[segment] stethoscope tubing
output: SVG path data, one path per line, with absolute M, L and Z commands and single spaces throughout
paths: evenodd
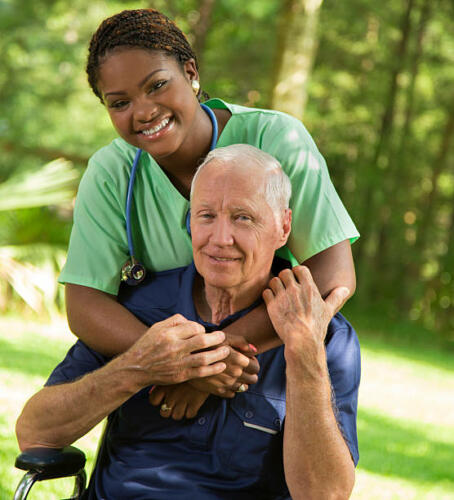
M 126 229 L 129 253 L 132 260 L 134 260 L 134 249 L 132 236 L 130 215 L 133 197 L 133 191 L 136 173 L 141 155 L 142 149 L 139 148 L 136 153 L 133 162 L 129 179 L 126 200 L 126 211 L 125 215 L 126 223 Z M 216 147 L 218 136 L 218 126 L 215 114 L 209 107 L 202 103 L 201 106 L 208 115 L 212 124 L 212 137 L 210 145 L 210 152 Z M 188 211 L 186 218 L 186 225 L 188 229 L 190 233 L 189 221 L 188 223 L 190 211 Z

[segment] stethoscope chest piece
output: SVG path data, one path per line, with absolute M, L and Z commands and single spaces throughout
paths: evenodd
M 131 259 L 126 262 L 122 268 L 121 273 L 121 280 L 127 284 L 131 286 L 135 286 L 139 284 L 144 280 L 146 275 L 146 271 L 143 265 L 139 263 L 132 257 Z

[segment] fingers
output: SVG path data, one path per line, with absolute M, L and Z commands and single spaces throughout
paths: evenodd
M 226 364 L 223 362 L 219 362 L 208 366 L 202 366 L 195 368 L 189 369 L 186 379 L 189 379 L 199 377 L 207 377 L 219 374 L 223 372 L 226 368 Z
M 260 370 L 260 365 L 257 359 L 254 357 L 255 358 L 250 358 L 250 360 L 249 365 L 245 368 L 244 372 L 254 375 L 254 374 L 258 374 Z
M 205 351 L 190 355 L 190 359 L 191 367 L 197 367 L 205 365 L 210 365 L 217 362 L 226 359 L 230 354 L 230 350 L 228 346 L 222 346 L 215 349 Z
M 169 327 L 168 332 L 170 334 L 172 334 L 183 340 L 192 338 L 193 337 L 205 333 L 205 328 L 201 324 L 191 321 L 186 320 L 183 316 L 176 314 L 185 320 L 181 322 L 178 318 L 174 321 L 179 321 L 178 323 Z M 158 324 L 167 328 L 167 325 L 162 325 L 162 323 Z M 217 343 L 224 342 L 225 335 L 224 335 L 223 340 Z M 175 319 L 175 316 L 171 317 Z
M 325 300 L 326 305 L 330 314 L 330 317 L 334 316 L 338 310 L 340 310 L 343 305 L 347 299 L 351 291 L 346 287 L 338 287 L 333 289 Z
M 240 350 L 245 354 L 255 355 L 258 350 L 254 345 L 250 343 L 242 336 L 229 334 L 226 338 L 226 342 L 232 347 L 238 350 Z
M 198 351 L 211 348 L 218 345 L 223 343 L 225 340 L 225 336 L 224 332 L 220 331 L 216 331 L 214 332 L 206 334 L 202 332 L 198 334 L 187 340 L 186 346 L 186 352 L 191 352 Z M 228 346 L 224 346 L 226 350 L 227 354 L 231 352 Z
M 156 323 L 167 327 L 171 327 L 186 323 L 189 323 L 189 319 L 188 321 L 183 315 L 179 314 L 176 314 L 172 316 L 158 323 Z
M 252 385 L 258 382 L 258 375 L 254 374 L 250 374 L 243 372 L 243 373 L 238 379 L 237 378 L 238 382 L 243 383 L 248 385 Z
M 157 386 L 153 386 L 151 390 L 150 388 L 149 395 L 149 403 L 155 406 L 159 405 L 162 402 L 165 395 L 165 389 L 162 387 Z

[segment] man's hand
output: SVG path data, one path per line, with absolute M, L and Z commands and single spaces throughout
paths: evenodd
M 304 266 L 297 266 L 291 270 L 286 269 L 270 280 L 269 287 L 262 294 L 271 320 L 276 331 L 287 348 L 295 347 L 298 351 L 311 345 L 315 347 L 323 346 L 328 324 L 338 308 L 349 294 L 349 290 L 344 287 L 335 288 L 324 301 L 321 296 L 308 268 Z
M 258 374 L 260 367 L 255 355 L 257 350 L 253 345 L 248 343 L 244 337 L 230 334 L 226 336 L 224 344 L 229 347 L 229 356 L 222 360 L 226 364 L 226 368 L 222 373 L 209 377 L 189 380 L 189 384 L 200 391 L 227 398 L 233 398 L 241 385 L 244 390 L 247 390 L 249 385 L 254 384 L 258 381 Z
M 180 420 L 183 418 L 194 418 L 197 414 L 200 408 L 209 396 L 209 393 L 200 391 L 191 386 L 188 382 L 183 383 L 170 386 L 155 386 L 150 390 L 149 401 L 152 405 L 157 406 L 165 403 L 167 410 L 161 408 L 160 413 L 162 417 L 167 418 L 171 417 L 175 420 Z
M 165 385 L 183 382 L 189 379 L 200 377 L 206 377 L 222 373 L 226 368 L 226 363 L 221 361 L 230 356 L 230 347 L 221 345 L 225 339 L 225 333 L 218 331 L 206 335 L 203 325 L 190 321 L 178 314 L 155 324 L 121 357 L 125 363 L 125 369 L 136 374 L 138 384 L 142 387 L 149 385 Z

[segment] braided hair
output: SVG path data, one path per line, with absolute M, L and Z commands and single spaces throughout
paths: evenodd
M 165 15 L 154 9 L 140 9 L 136 10 L 125 10 L 103 21 L 94 34 L 90 42 L 86 70 L 88 77 L 88 81 L 95 95 L 103 102 L 97 86 L 99 75 L 99 68 L 108 52 L 120 47 L 141 48 L 151 50 L 163 51 L 175 58 L 181 67 L 190 59 L 194 59 L 197 70 L 198 68 L 197 58 L 183 32 Z

